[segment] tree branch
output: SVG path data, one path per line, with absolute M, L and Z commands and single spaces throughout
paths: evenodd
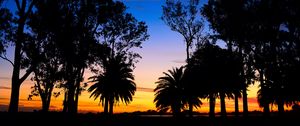
M 19 82 L 20 84 L 24 82 L 27 77 L 32 73 L 33 69 L 31 66 L 22 77 L 23 78 L 20 78 Z
M 9 59 L 8 59 L 6 55 L 2 55 L 4 56 L 0 55 L 0 59 L 1 58 L 7 61 L 14 67 L 14 63 Z
M 94 27 L 93 34 L 95 34 L 96 33 L 98 28 L 100 24 L 101 23 L 97 23 L 95 29 Z
M 22 10 L 21 9 L 19 0 L 15 0 L 15 1 L 18 11 Z
M 25 20 L 31 11 L 34 5 L 37 0 L 32 0 L 32 1 L 29 6 L 27 10 L 27 12 L 25 12 L 25 17 L 24 15 L 25 18 Z

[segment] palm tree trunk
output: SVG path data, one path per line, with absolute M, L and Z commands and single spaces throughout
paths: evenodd
M 173 116 L 174 117 L 178 116 L 177 115 L 177 113 L 176 110 L 177 112 L 175 105 L 172 105 L 171 108 Z
M 108 98 L 105 98 L 104 107 L 104 114 L 106 114 L 107 116 L 108 112 L 108 106 L 109 102 L 108 104 Z
M 224 92 L 220 92 L 220 96 L 221 110 L 221 115 L 222 117 L 226 117 L 226 111 L 225 98 L 225 93 Z
M 193 105 L 190 99 L 189 106 L 189 116 L 192 117 L 193 115 Z
M 235 99 L 235 116 L 239 116 L 239 104 L 238 97 L 238 93 L 235 93 L 235 97 L 234 95 Z
M 278 100 L 278 111 L 279 115 L 283 115 L 284 113 L 284 103 L 282 99 L 280 97 Z
M 264 116 L 269 116 L 270 115 L 270 111 L 269 104 L 267 103 L 265 103 L 263 107 Z
M 178 104 L 177 105 L 173 105 L 171 106 L 172 108 L 172 113 L 174 117 L 179 117 L 180 115 L 180 108 Z
M 214 93 L 210 93 L 209 98 L 210 109 L 209 113 L 209 117 L 215 117 L 215 98 L 213 94 Z
M 114 102 L 112 97 L 109 102 L 110 102 L 109 105 L 110 105 L 109 110 L 109 114 L 112 115 L 113 115 L 113 108 Z

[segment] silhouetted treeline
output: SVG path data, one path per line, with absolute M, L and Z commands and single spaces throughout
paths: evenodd
M 300 2 L 296 0 L 233 0 L 229 1 L 223 0 L 210 0 L 201 7 L 199 0 L 192 0 L 184 2 L 177 0 L 166 0 L 166 4 L 162 6 L 163 13 L 162 20 L 174 31 L 178 32 L 184 38 L 186 55 L 186 65 L 169 71 L 158 79 L 154 102 L 161 112 L 171 110 L 174 115 L 180 116 L 182 111 L 188 108 L 189 113 L 192 117 L 194 107 L 201 107 L 201 99 L 209 99 L 210 109 L 210 116 L 214 118 L 216 98 L 220 98 L 221 110 L 221 116 L 226 116 L 225 98 L 234 98 L 236 116 L 239 112 L 238 98 L 243 97 L 243 115 L 248 116 L 247 87 L 257 81 L 260 88 L 257 96 L 259 104 L 263 108 L 265 116 L 270 114 L 270 106 L 276 105 L 280 114 L 284 113 L 284 105 L 297 107 L 300 97 L 298 85 L 298 80 L 300 73 L 300 24 Z M 21 84 L 33 73 L 32 80 L 34 84 L 29 99 L 34 96 L 40 96 L 42 101 L 42 110 L 47 113 L 52 95 L 57 96 L 64 94 L 63 112 L 77 113 L 79 96 L 88 85 L 82 83 L 85 70 L 88 69 L 97 75 L 90 78 L 90 83 L 94 83 L 88 90 L 95 99 L 99 98 L 104 108 L 104 113 L 113 113 L 113 106 L 121 102 L 127 104 L 131 102 L 136 89 L 132 72 L 135 64 L 141 56 L 133 51 L 132 48 L 140 48 L 142 43 L 149 38 L 145 22 L 139 22 L 131 14 L 126 12 L 126 7 L 121 1 L 105 0 L 74 0 L 70 1 L 58 0 L 14 0 L 16 12 L 2 5 L 5 0 L 0 0 L 0 53 L 1 58 L 10 62 L 13 67 L 11 86 L 11 97 L 9 107 L 9 112 L 18 112 L 19 91 Z M 14 60 L 6 58 L 6 50 L 10 45 L 14 45 Z M 215 43 L 222 42 L 226 43 L 226 48 L 221 48 Z M 209 23 L 209 34 L 203 31 L 206 23 Z M 61 92 L 53 92 L 53 88 L 61 88 Z M 23 71 L 23 75 L 19 74 Z
M 166 6 L 163 6 L 164 13 L 162 18 L 171 29 L 183 35 L 185 43 L 187 38 L 183 33 L 189 33 L 198 27 L 191 22 L 196 19 L 206 18 L 212 31 L 209 35 L 202 34 L 201 41 L 192 41 L 198 37 L 192 36 L 189 40 L 196 43 L 194 52 L 191 56 L 187 53 L 187 63 L 184 68 L 176 68 L 164 77 L 159 78 L 154 101 L 160 110 L 170 107 L 174 114 L 179 113 L 191 104 L 185 102 L 188 98 L 193 97 L 196 99 L 208 98 L 210 102 L 210 116 L 214 116 L 215 99 L 220 97 L 221 111 L 221 115 L 226 117 L 225 97 L 235 99 L 235 112 L 237 116 L 239 112 L 238 103 L 238 97 L 243 97 L 243 110 L 244 116 L 248 116 L 247 89 L 248 85 L 258 81 L 260 89 L 257 96 L 259 105 L 264 108 L 265 115 L 269 115 L 270 111 L 270 106 L 276 105 L 280 114 L 284 113 L 284 105 L 290 106 L 298 104 L 300 97 L 297 78 L 299 77 L 300 60 L 299 45 L 299 23 L 300 8 L 299 10 L 300 3 L 296 0 L 281 0 L 277 1 L 269 0 L 246 0 L 242 1 L 236 0 L 231 1 L 221 0 L 210 0 L 201 7 L 198 6 L 198 0 L 191 0 L 188 2 L 184 2 L 177 0 L 166 0 Z M 185 9 L 198 13 L 194 7 L 201 9 L 201 13 L 196 16 L 191 13 L 184 11 Z M 215 44 L 219 41 L 225 42 L 227 48 L 222 49 Z M 173 95 L 162 96 L 167 93 L 176 92 L 176 97 Z M 194 45 L 187 45 L 187 52 Z M 187 94 L 182 92 L 190 92 Z

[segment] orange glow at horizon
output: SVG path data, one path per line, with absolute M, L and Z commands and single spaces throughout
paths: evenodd
M 143 111 L 152 110 L 156 110 L 155 105 L 153 102 L 154 96 L 153 88 L 157 86 L 154 83 L 152 88 L 148 88 L 140 87 L 139 88 L 140 82 L 137 82 L 137 90 L 135 94 L 131 103 L 127 105 L 120 103 L 114 107 L 114 112 L 117 113 L 126 112 Z M 33 83 L 27 79 L 21 87 L 20 92 L 19 111 L 30 111 L 37 110 L 41 109 L 41 102 L 40 97 L 34 97 L 33 100 L 29 101 L 27 99 L 31 89 L 30 88 Z M 101 104 L 98 99 L 94 100 L 94 98 L 89 98 L 90 94 L 86 91 L 82 93 L 79 99 L 78 111 L 83 113 L 90 112 L 103 112 L 103 108 Z M 249 111 L 261 111 L 262 109 L 258 106 L 256 98 L 257 85 L 253 85 L 248 88 L 248 107 Z M 10 93 L 10 89 L 0 89 L 1 94 L 0 97 L 0 111 L 7 111 L 7 107 L 9 103 Z M 63 107 L 62 104 L 63 98 L 63 94 L 57 98 L 52 97 L 50 106 L 50 110 L 55 111 L 61 111 Z M 207 99 L 202 99 L 203 105 L 195 110 L 195 111 L 207 113 L 209 110 L 209 104 Z M 233 99 L 226 99 L 226 108 L 227 112 L 234 112 L 234 103 Z M 219 100 L 217 98 L 216 104 L 215 111 L 218 112 L 220 111 Z M 239 102 L 239 109 L 241 113 L 243 109 L 242 100 L 240 97 Z M 0 83 L 9 83 L 9 80 L 0 79 Z

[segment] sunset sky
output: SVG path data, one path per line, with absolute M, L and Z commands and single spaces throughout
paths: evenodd
M 162 72 L 172 69 L 172 67 L 176 67 L 186 64 L 184 63 L 185 57 L 185 45 L 182 38 L 178 33 L 171 31 L 169 27 L 165 25 L 163 21 L 160 18 L 162 14 L 162 9 L 161 7 L 165 0 L 122 0 L 128 7 L 128 12 L 133 14 L 139 21 L 145 21 L 148 26 L 148 30 L 150 35 L 150 39 L 143 43 L 143 48 L 137 50 L 143 58 L 136 64 L 136 68 L 134 69 L 135 81 L 137 85 L 137 90 L 131 103 L 126 106 L 120 103 L 120 105 L 115 107 L 115 112 L 122 112 L 145 111 L 151 109 L 156 110 L 154 103 L 153 104 L 154 94 L 153 89 L 155 88 L 158 77 L 163 76 Z M 7 111 L 10 95 L 12 67 L 7 61 L 0 59 L 0 111 Z M 39 96 L 30 101 L 26 100 L 30 92 L 30 87 L 33 86 L 33 82 L 29 78 L 21 85 L 19 108 L 20 111 L 29 111 L 41 109 L 41 102 Z M 94 100 L 93 98 L 89 98 L 89 93 L 85 92 L 80 96 L 79 103 L 79 112 L 102 112 L 103 108 L 99 104 L 99 100 Z M 257 110 L 261 110 L 258 106 L 256 98 L 257 85 L 250 85 L 248 93 L 248 97 L 249 111 Z M 62 110 L 62 104 L 63 94 L 60 97 L 51 99 L 50 110 Z M 234 110 L 233 100 L 226 99 L 226 108 L 229 112 Z M 203 112 L 208 112 L 208 100 L 203 99 L 203 106 L 197 110 Z M 3 5 L 13 9 L 15 5 L 12 0 L 9 0 Z M 13 59 L 13 49 L 12 47 L 8 49 L 7 54 L 10 59 Z M 85 73 L 85 79 L 86 79 L 93 74 L 87 70 Z M 220 111 L 219 101 L 217 101 L 216 111 Z M 240 98 L 240 111 L 242 111 L 242 102 Z

